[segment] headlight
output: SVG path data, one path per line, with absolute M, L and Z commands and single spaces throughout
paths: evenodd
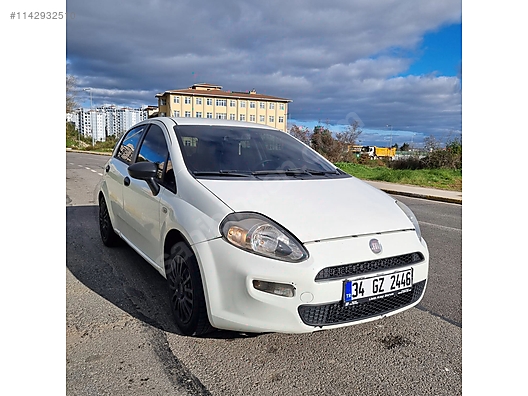
M 417 219 L 413 212 L 409 209 L 406 205 L 399 201 L 395 201 L 396 203 L 403 211 L 411 221 L 415 228 L 415 230 L 420 241 L 422 239 L 420 227 Z
M 227 216 L 220 225 L 220 231 L 225 240 L 237 247 L 250 252 L 267 257 L 284 261 L 293 262 L 299 262 L 308 258 L 308 253 L 299 241 L 285 229 L 271 220 L 261 215 L 254 213 L 242 212 L 240 213 L 233 213 Z

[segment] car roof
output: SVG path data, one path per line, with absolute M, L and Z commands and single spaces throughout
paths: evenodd
M 228 126 L 239 127 L 256 128 L 272 130 L 279 130 L 266 125 L 259 124 L 251 122 L 237 121 L 222 119 L 201 118 L 185 117 L 155 117 L 148 120 L 155 120 L 157 119 L 164 122 L 171 120 L 178 125 L 197 125 L 220 126 Z

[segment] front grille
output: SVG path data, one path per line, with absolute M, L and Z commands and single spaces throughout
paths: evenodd
M 413 285 L 411 291 L 398 295 L 358 304 L 345 306 L 341 301 L 323 305 L 302 305 L 297 308 L 302 321 L 307 325 L 316 326 L 325 326 L 351 322 L 386 314 L 409 305 L 419 300 L 424 291 L 426 281 L 425 280 Z
M 344 278 L 361 274 L 402 267 L 418 263 L 424 260 L 424 256 L 419 252 L 416 252 L 407 254 L 362 262 L 342 265 L 333 267 L 328 267 L 323 269 L 316 275 L 315 280 L 316 281 Z

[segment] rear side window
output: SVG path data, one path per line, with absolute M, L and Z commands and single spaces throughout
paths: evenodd
M 126 135 L 119 147 L 117 153 L 115 157 L 126 163 L 130 164 L 138 145 L 139 140 L 142 134 L 146 127 L 147 126 L 143 125 L 138 127 L 131 129 Z

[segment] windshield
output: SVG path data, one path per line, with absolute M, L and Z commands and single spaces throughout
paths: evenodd
M 174 128 L 182 149 L 183 156 L 188 169 L 197 177 L 231 177 L 236 178 L 269 176 L 274 178 L 289 177 L 307 178 L 320 177 L 348 177 L 344 172 L 340 171 L 306 146 L 284 132 L 266 129 L 241 127 L 196 125 L 181 125 Z

